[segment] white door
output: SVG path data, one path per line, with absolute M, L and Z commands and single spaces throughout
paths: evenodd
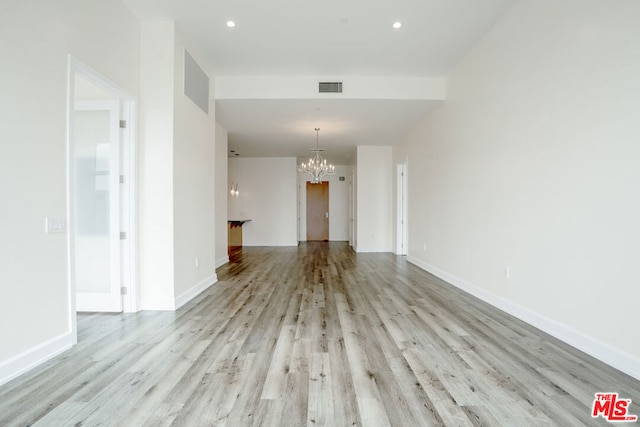
M 72 242 L 71 251 L 74 280 L 76 292 L 76 310 L 81 311 L 122 312 L 122 298 L 120 290 L 121 271 L 120 238 L 120 100 L 97 100 L 95 101 L 75 101 L 72 121 L 71 138 L 73 158 L 72 191 L 71 208 L 73 212 L 73 222 L 70 226 L 70 230 Z
M 348 198 L 348 206 L 349 210 L 348 214 L 349 228 L 349 243 L 351 247 L 354 247 L 354 203 L 355 203 L 354 199 L 353 178 L 353 171 L 349 177 Z
M 397 165 L 397 234 L 396 255 L 407 255 L 408 251 L 407 247 L 408 243 L 408 227 L 407 220 L 408 216 L 407 209 L 407 160 Z

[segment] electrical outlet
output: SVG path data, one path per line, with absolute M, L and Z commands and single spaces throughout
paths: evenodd
M 196 257 L 195 260 L 195 267 L 198 268 L 199 268 L 199 258 Z
M 509 279 L 510 277 L 510 269 L 508 266 L 504 268 L 504 275 L 506 279 Z
M 425 251 L 426 253 L 427 247 L 426 243 L 425 242 L 423 245 L 423 251 Z

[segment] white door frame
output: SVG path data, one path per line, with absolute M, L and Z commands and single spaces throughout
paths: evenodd
M 406 159 L 397 165 L 397 232 L 396 255 L 407 255 L 408 251 L 408 215 L 407 190 L 408 176 L 407 172 L 408 168 L 408 160 Z
M 355 229 L 354 216 L 355 208 L 354 185 L 354 173 L 351 169 L 349 176 L 348 201 L 348 210 L 349 244 L 350 246 L 355 249 Z
M 74 158 L 74 147 L 72 139 L 74 102 L 75 102 L 75 78 L 77 74 L 82 76 L 97 86 L 111 93 L 120 100 L 121 120 L 125 120 L 126 124 L 125 128 L 121 129 L 120 172 L 124 181 L 121 185 L 121 195 L 120 204 L 124 208 L 121 212 L 121 231 L 126 232 L 126 239 L 122 241 L 121 252 L 121 272 L 122 288 L 124 288 L 123 307 L 123 312 L 135 312 L 139 310 L 139 300 L 137 278 L 137 233 L 136 220 L 137 216 L 136 203 L 137 196 L 136 167 L 136 99 L 126 91 L 72 55 L 68 55 L 68 62 L 67 125 L 67 224 L 71 227 L 74 223 L 74 199 L 75 195 L 74 172 L 71 166 Z M 71 329 L 74 344 L 77 343 L 76 288 L 73 271 L 75 270 L 74 259 L 74 240 L 70 228 L 67 232 L 68 256 L 67 274 L 68 280 L 69 322 Z

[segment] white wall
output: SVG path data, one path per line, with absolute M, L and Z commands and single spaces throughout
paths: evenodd
M 141 89 L 140 210 L 140 272 L 141 306 L 147 310 L 172 310 L 182 305 L 216 281 L 215 267 L 215 104 L 211 101 L 208 115 L 184 95 L 184 49 L 189 49 L 173 22 L 144 22 L 142 26 Z M 197 63 L 198 55 L 190 51 Z
M 517 2 L 487 36 L 483 38 L 451 75 L 447 100 L 419 125 L 396 152 L 396 158 L 409 155 L 409 254 L 412 261 L 640 379 L 640 340 L 633 338 L 633 325 L 640 324 L 638 276 L 635 267 L 640 256 L 640 200 L 637 196 L 640 179 L 640 127 L 638 121 L 640 110 L 639 1 L 562 1 L 542 0 Z
M 392 148 L 388 146 L 379 147 L 375 146 L 358 146 L 357 150 L 356 187 L 357 215 L 356 228 L 357 239 L 356 252 L 390 252 L 392 245 L 392 208 L 394 204 L 392 200 L 392 185 L 393 181 L 392 166 Z
M 3 59 L 0 69 L 0 112 L 2 119 L 0 130 L 0 179 L 4 184 L 0 193 L 3 207 L 0 231 L 3 237 L 0 243 L 0 326 L 0 383 L 70 346 L 74 339 L 71 325 L 67 260 L 67 234 L 44 234 L 44 217 L 66 218 L 66 146 L 68 54 L 72 54 L 130 93 L 138 94 L 139 62 L 139 25 L 131 13 L 121 3 L 104 0 L 83 1 L 75 0 L 61 0 L 54 2 L 15 2 L 3 5 L 0 15 L 0 55 Z
M 335 175 L 328 176 L 323 181 L 329 181 L 329 241 L 349 241 L 348 217 L 349 209 L 348 191 L 349 179 L 352 172 L 352 168 L 348 166 L 335 166 Z M 298 195 L 299 241 L 306 241 L 306 182 L 310 182 L 311 176 L 298 172 Z M 344 181 L 340 181 L 338 177 L 344 177 Z
M 229 189 L 228 178 L 228 133 L 222 126 L 216 123 L 215 130 L 215 178 L 216 182 L 215 199 L 215 234 L 216 238 L 215 251 L 216 268 L 222 265 L 229 261 L 228 254 L 228 238 L 227 217 Z
M 173 142 L 174 128 L 174 69 L 175 53 L 174 49 L 175 29 L 173 22 L 144 22 L 142 24 L 141 51 L 140 126 L 139 157 L 139 281 L 141 297 L 140 305 L 143 310 L 163 309 L 168 310 L 174 308 L 174 237 L 173 232 L 174 212 L 173 208 L 174 182 Z
M 173 200 L 174 224 L 173 230 L 174 240 L 174 295 L 177 307 L 186 302 L 217 281 L 215 270 L 215 199 L 216 195 L 215 178 L 215 103 L 211 93 L 208 113 L 206 113 L 184 94 L 184 61 L 186 48 L 197 63 L 203 63 L 196 50 L 192 50 L 187 46 L 181 33 L 176 30 L 174 61 L 174 85 L 173 184 L 174 191 Z
M 297 246 L 296 197 L 297 169 L 296 158 L 229 158 L 229 184 L 238 183 L 240 194 L 238 198 L 230 197 L 228 218 L 232 220 L 243 219 L 251 219 L 252 221 L 243 225 L 243 246 Z

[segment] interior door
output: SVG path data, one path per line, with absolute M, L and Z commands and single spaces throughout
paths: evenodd
M 408 226 L 407 221 L 408 215 L 407 206 L 407 160 L 397 165 L 397 234 L 396 255 L 407 255 L 408 237 Z
M 315 184 L 308 182 L 306 183 L 307 207 L 307 241 L 329 241 L 329 182 L 323 182 Z
M 122 298 L 120 290 L 120 181 L 120 151 L 119 100 L 75 101 L 72 124 L 73 164 L 72 206 L 73 216 L 70 228 L 72 243 L 73 273 L 76 291 L 76 307 L 78 311 L 122 312 Z

